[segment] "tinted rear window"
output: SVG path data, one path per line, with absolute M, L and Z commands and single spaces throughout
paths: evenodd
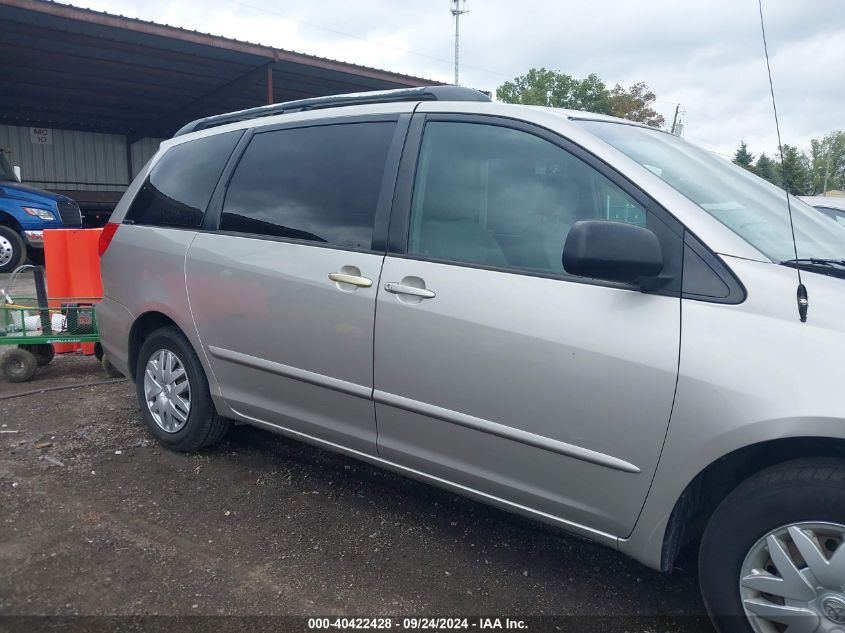
M 352 248 L 371 249 L 374 219 L 388 151 L 395 127 L 394 122 L 366 122 L 287 129 L 257 134 L 250 142 L 230 182 L 223 207 L 220 230 L 310 241 Z
M 199 227 L 215 186 L 242 132 L 235 131 L 202 138 L 180 144 L 168 150 L 156 164 L 131 205 L 126 218 L 138 224 L 174 227 L 195 228 Z

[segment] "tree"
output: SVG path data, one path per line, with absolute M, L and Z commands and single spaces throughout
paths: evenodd
M 812 183 L 812 194 L 823 194 L 825 190 L 840 189 L 845 189 L 845 131 L 840 130 L 829 133 L 822 140 L 812 139 L 809 158 Z
M 782 150 L 783 159 L 776 169 L 778 180 L 783 188 L 793 195 L 807 195 L 812 189 L 811 176 L 808 157 L 801 153 L 795 146 L 789 145 L 783 145 Z
M 735 153 L 733 161 L 736 164 L 752 172 L 756 172 L 753 164 L 754 160 L 754 156 L 748 149 L 746 142 L 743 140 Z
M 757 159 L 754 170 L 757 175 L 774 184 L 778 184 L 775 164 L 765 153 L 761 153 Z
M 542 68 L 531 68 L 526 75 L 517 77 L 512 81 L 505 82 L 496 90 L 497 98 L 503 102 L 555 107 L 606 113 L 610 112 L 610 93 L 602 80 L 594 73 L 580 80 L 566 74 Z
M 496 91 L 497 98 L 504 102 L 565 108 L 614 115 L 658 127 L 664 124 L 664 119 L 651 107 L 656 97 L 644 82 L 635 83 L 627 90 L 618 84 L 610 91 L 603 80 L 594 73 L 580 80 L 564 73 L 541 68 L 531 68 L 527 74 L 503 83 Z
M 666 120 L 651 107 L 656 99 L 655 95 L 644 82 L 639 82 L 630 86 L 627 91 L 617 83 L 610 93 L 610 109 L 612 115 L 643 123 L 653 127 L 662 127 Z

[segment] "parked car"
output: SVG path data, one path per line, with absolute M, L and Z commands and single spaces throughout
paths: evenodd
M 793 204 L 794 243 L 782 190 L 670 134 L 624 120 L 583 112 L 500 104 L 466 88 L 440 87 L 307 100 L 203 119 L 187 126 L 166 142 L 126 192 L 100 239 L 105 300 L 97 309 L 103 347 L 114 366 L 134 380 L 143 417 L 157 440 L 175 451 L 191 451 L 217 443 L 235 419 L 355 457 L 594 539 L 661 571 L 671 572 L 683 548 L 697 553 L 704 601 L 723 631 L 781 631 L 791 621 L 798 630 L 832 630 L 845 622 L 845 425 L 841 362 L 845 354 L 845 236 L 829 230 L 828 220 L 799 201 Z M 807 321 L 801 322 L 796 294 L 799 271 L 809 295 Z
M 845 197 L 817 196 L 800 197 L 806 203 L 816 208 L 816 209 L 837 222 L 841 225 L 845 226 Z
M 0 273 L 10 272 L 25 262 L 28 255 L 37 259 L 43 257 L 43 230 L 51 228 L 81 228 L 82 220 L 80 209 L 76 202 L 65 196 L 21 184 L 18 168 L 10 165 L 4 154 L 0 151 Z

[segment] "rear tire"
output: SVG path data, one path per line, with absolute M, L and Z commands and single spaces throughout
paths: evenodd
M 845 561 L 845 459 L 817 458 L 790 461 L 764 470 L 742 483 L 722 501 L 706 525 L 699 553 L 699 581 L 704 602 L 719 631 L 723 633 L 743 633 L 775 631 L 774 621 L 760 616 L 781 617 L 784 602 L 803 609 L 801 617 L 831 626 L 845 625 L 825 615 L 824 608 L 832 605 L 837 614 L 840 605 L 845 606 Z M 837 573 L 826 579 L 826 564 L 837 551 Z M 822 557 L 813 561 L 811 542 Z M 778 544 L 787 554 L 780 557 Z M 748 615 L 745 609 L 758 615 Z M 845 610 L 840 616 L 845 622 Z
M 55 350 L 51 344 L 38 344 L 34 345 L 19 345 L 18 348 L 27 350 L 35 356 L 38 366 L 41 367 L 48 365 L 53 359 L 55 355 Z
M 26 259 L 26 247 L 22 237 L 13 229 L 4 225 L 0 225 L 0 273 L 7 273 L 12 271 L 24 263 Z
M 15 383 L 28 381 L 34 374 L 38 365 L 35 355 L 25 349 L 17 348 L 13 348 L 3 355 L 2 360 L 2 369 L 6 379 L 10 382 Z
M 165 327 L 154 331 L 144 342 L 139 352 L 136 368 L 136 392 L 143 417 L 153 435 L 164 445 L 174 451 L 189 452 L 213 445 L 222 439 L 231 426 L 231 421 L 218 415 L 211 398 L 207 378 L 197 355 L 187 338 L 176 327 Z

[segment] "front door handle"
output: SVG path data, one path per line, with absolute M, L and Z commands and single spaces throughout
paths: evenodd
M 328 275 L 328 278 L 334 282 L 350 284 L 358 287 L 367 288 L 371 287 L 373 283 L 371 279 L 362 276 L 349 274 L 340 272 L 333 272 Z
M 406 295 L 427 299 L 433 298 L 436 296 L 435 292 L 425 288 L 421 288 L 396 282 L 387 282 L 384 287 L 386 291 L 395 294 Z

